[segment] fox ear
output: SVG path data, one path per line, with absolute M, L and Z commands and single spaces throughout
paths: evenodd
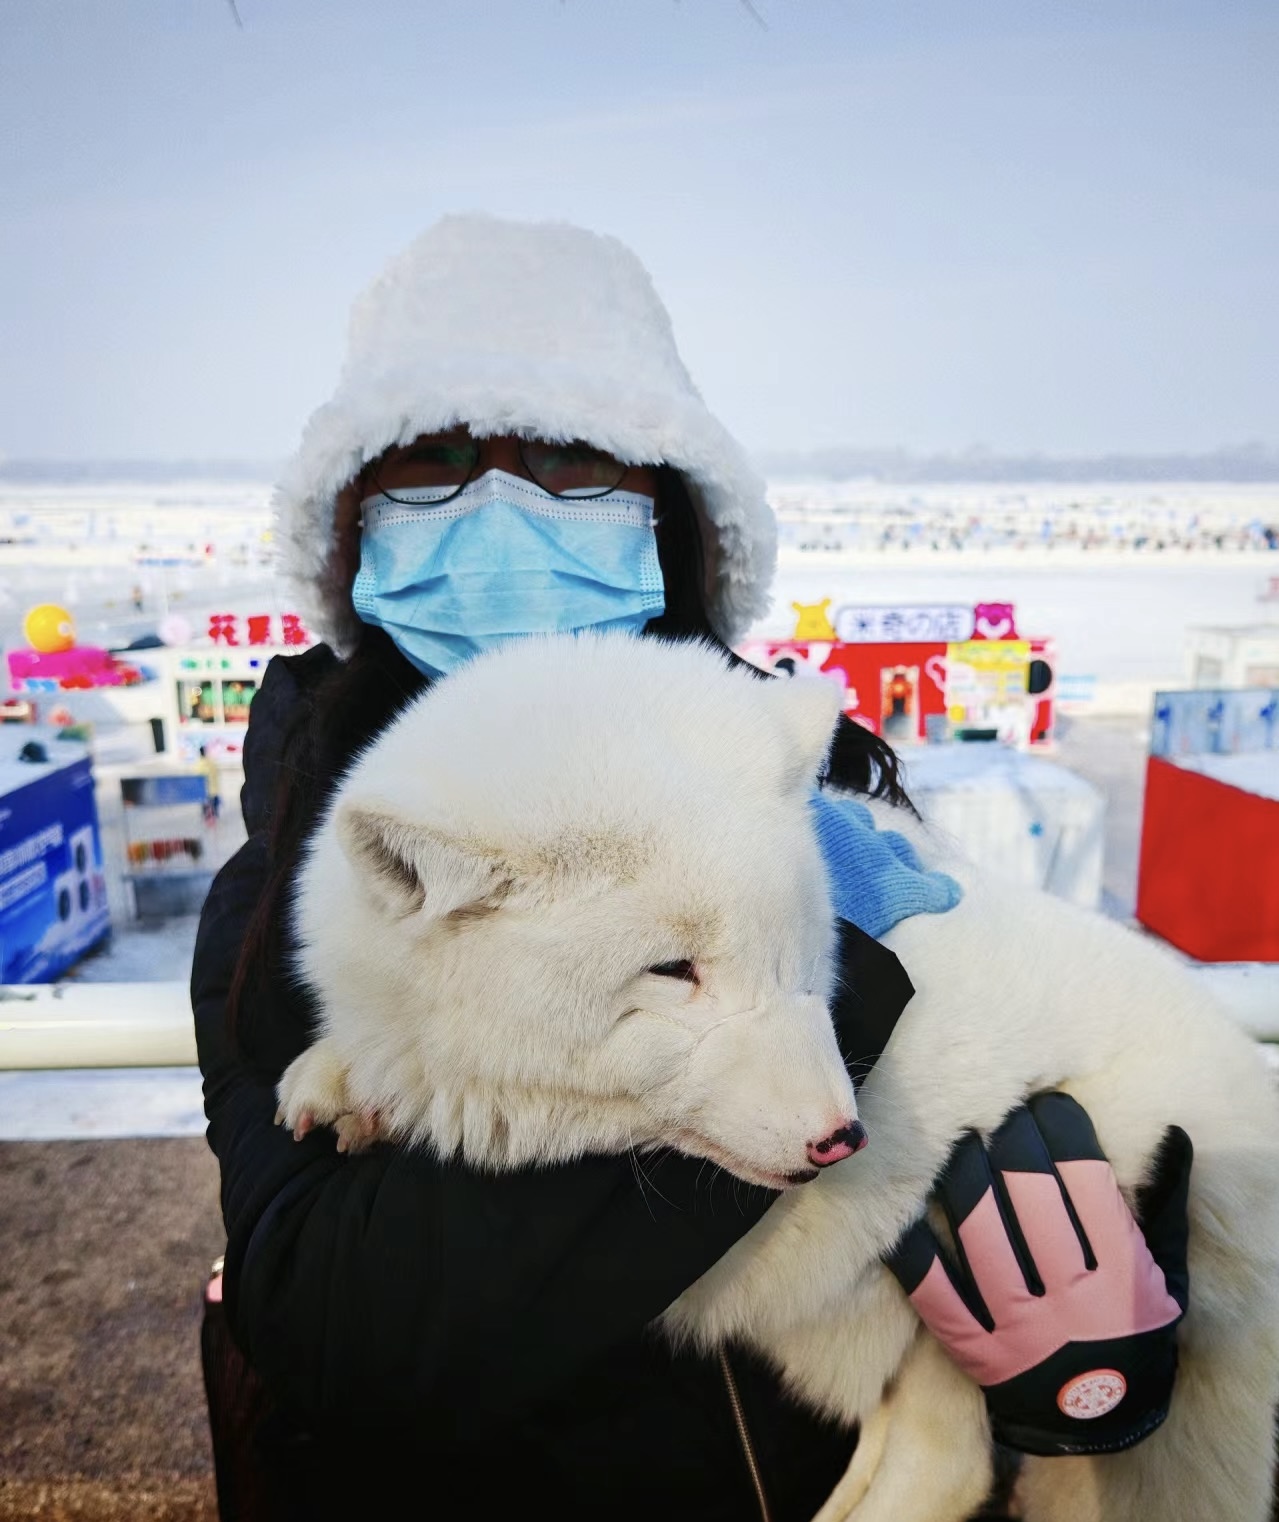
M 840 689 L 835 682 L 826 678 L 801 676 L 776 679 L 765 684 L 775 716 L 779 721 L 786 745 L 784 786 L 806 788 L 812 785 L 824 765 L 841 706 Z
M 398 919 L 416 915 L 432 921 L 455 916 L 488 912 L 496 908 L 510 886 L 509 877 L 494 858 L 474 852 L 426 826 L 399 818 L 383 807 L 352 802 L 340 804 L 336 818 L 337 835 L 342 848 L 376 902 Z

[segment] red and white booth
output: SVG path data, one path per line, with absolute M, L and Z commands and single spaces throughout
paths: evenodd
M 846 605 L 830 613 L 830 598 L 816 604 L 791 604 L 797 615 L 795 633 L 787 639 L 752 638 L 737 646 L 738 653 L 762 669 L 820 676 L 841 686 L 846 715 L 896 745 L 939 739 L 996 740 L 1020 749 L 1047 747 L 1053 738 L 1056 649 L 1051 638 L 1024 638 L 1017 630 L 1013 605 L 1004 603 L 872 606 Z

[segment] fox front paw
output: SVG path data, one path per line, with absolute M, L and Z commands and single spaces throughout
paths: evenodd
M 332 1125 L 352 1114 L 353 1106 L 346 1085 L 347 1068 L 327 1041 L 322 1039 L 292 1062 L 282 1076 L 277 1089 L 278 1106 L 275 1121 L 291 1130 L 296 1140 L 300 1140 L 317 1125 Z

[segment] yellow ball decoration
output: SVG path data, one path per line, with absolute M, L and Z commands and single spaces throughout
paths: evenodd
M 25 616 L 23 623 L 23 633 L 30 646 L 39 653 L 48 654 L 64 652 L 74 647 L 76 638 L 74 623 L 70 613 L 59 605 L 43 604 L 31 608 Z

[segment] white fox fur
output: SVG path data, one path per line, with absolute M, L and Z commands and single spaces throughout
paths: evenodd
M 601 635 L 524 640 L 469 664 L 420 698 L 353 766 L 312 842 L 298 885 L 299 970 L 321 999 L 321 1036 L 281 1080 L 281 1116 L 290 1126 L 330 1122 L 354 1145 L 375 1112 L 379 1131 L 497 1168 L 603 1150 L 673 1146 L 774 1188 L 811 1176 L 805 1145 L 859 1114 L 870 1146 L 782 1194 L 759 1223 L 664 1314 L 666 1332 L 704 1348 L 741 1339 L 772 1358 L 801 1397 L 863 1431 L 851 1468 L 820 1514 L 821 1522 L 960 1522 L 981 1504 L 991 1481 L 990 1437 L 982 1394 L 931 1338 L 880 1259 L 923 1205 L 956 1137 L 967 1127 L 987 1132 L 1032 1091 L 1058 1086 L 1084 1105 L 1130 1201 L 1169 1123 L 1184 1127 L 1196 1146 L 1190 1193 L 1190 1308 L 1179 1329 L 1181 1366 L 1168 1421 L 1134 1449 L 1101 1458 L 1027 1459 L 1019 1498 L 1029 1522 L 1267 1522 L 1279 1377 L 1279 1103 L 1255 1048 L 1167 951 L 1114 923 L 1023 887 L 984 878 L 907 812 L 872 802 L 877 825 L 907 833 L 927 866 L 944 867 L 965 890 L 955 910 L 906 919 L 886 936 L 917 990 L 856 1101 L 828 1018 L 834 927 L 806 802 L 830 741 L 838 694 L 824 684 L 755 679 L 709 648 Z M 694 962 L 698 982 L 647 971 L 677 961 Z

